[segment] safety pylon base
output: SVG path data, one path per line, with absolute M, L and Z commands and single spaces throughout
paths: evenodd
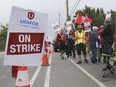
M 43 66 L 50 66 L 50 64 L 46 64 L 48 65 L 40 65 Z
M 27 86 L 14 86 L 17 87 L 30 87 L 30 85 L 25 85 Z
M 15 87 L 30 87 L 29 76 L 28 75 L 27 66 L 19 66 L 18 69 L 17 79 L 16 80 Z

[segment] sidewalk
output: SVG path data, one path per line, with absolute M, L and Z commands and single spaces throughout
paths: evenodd
M 0 57 L 3 57 L 5 53 L 6 52 L 0 52 Z

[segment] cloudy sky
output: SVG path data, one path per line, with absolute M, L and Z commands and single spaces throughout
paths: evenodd
M 61 22 L 60 20 L 61 26 L 62 28 L 66 19 L 66 0 L 0 0 L 0 23 L 6 24 L 4 23 L 9 23 L 10 15 L 12 7 L 12 6 L 16 6 L 21 7 L 27 9 L 36 10 L 34 11 L 40 12 L 47 13 L 49 17 L 48 20 L 48 28 L 52 30 L 49 31 L 53 30 L 52 27 L 51 23 L 52 24 L 54 22 L 58 22 L 59 18 L 59 13 L 60 11 L 60 16 Z M 110 11 L 111 9 L 115 11 L 116 11 L 116 0 L 81 0 L 77 7 L 75 11 L 78 10 L 80 10 L 84 8 L 85 6 L 85 5 L 95 8 L 103 8 L 105 12 Z M 78 0 L 69 0 L 69 14 L 71 13 L 72 9 L 77 1 L 80 1 Z M 49 35 L 51 35 L 51 32 L 48 32 Z

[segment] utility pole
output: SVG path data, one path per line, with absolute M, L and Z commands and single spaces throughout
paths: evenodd
M 68 21 L 69 19 L 69 9 L 68 4 L 68 0 L 66 0 L 66 15 Z
M 59 13 L 59 27 L 60 25 L 60 11 Z

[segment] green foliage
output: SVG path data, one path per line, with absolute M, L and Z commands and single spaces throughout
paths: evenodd
M 110 13 L 111 11 L 111 19 L 112 17 L 111 21 L 112 19 L 111 23 L 113 28 L 116 28 L 116 12 L 111 10 Z
M 0 51 L 4 51 L 6 42 L 7 32 L 8 28 L 8 24 L 6 25 L 1 25 L 1 27 L 0 31 L 1 29 L 0 34 Z
M 5 48 L 6 40 L 1 40 L 0 43 L 0 52 L 5 50 Z
M 85 7 L 82 11 L 80 10 L 75 13 L 75 14 L 80 13 L 82 15 L 89 15 L 87 16 L 93 20 L 92 27 L 94 25 L 98 27 L 101 25 L 104 25 L 104 22 L 106 14 L 105 13 L 103 9 L 102 8 L 98 8 L 96 9 L 91 7 L 85 6 Z M 111 11 L 111 20 L 112 18 L 111 22 L 114 29 L 116 24 L 115 22 L 116 18 L 115 14 L 116 16 L 116 12 L 111 10 L 110 13 Z

